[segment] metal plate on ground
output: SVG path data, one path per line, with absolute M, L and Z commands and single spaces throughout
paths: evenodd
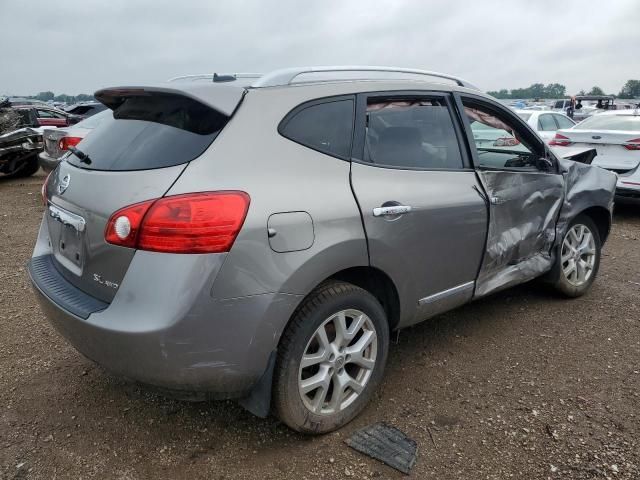
M 409 474 L 410 470 L 414 465 L 416 460 L 417 446 L 416 442 L 408 437 L 401 431 L 396 428 L 383 423 L 377 423 L 357 431 L 345 441 L 347 445 L 354 449 L 406 474 Z

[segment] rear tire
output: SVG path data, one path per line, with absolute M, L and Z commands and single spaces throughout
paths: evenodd
M 39 169 L 38 157 L 35 155 L 23 161 L 18 165 L 14 171 L 7 174 L 6 177 L 11 178 L 23 178 L 31 176 L 36 173 Z
M 333 281 L 321 285 L 304 300 L 284 332 L 279 347 L 274 375 L 273 396 L 273 411 L 283 422 L 296 431 L 312 434 L 327 433 L 345 425 L 361 412 L 382 380 L 387 357 L 389 340 L 389 329 L 384 309 L 373 295 L 359 287 L 348 283 Z
M 601 241 L 597 227 L 591 218 L 585 215 L 578 215 L 569 225 L 562 242 L 552 271 L 553 287 L 567 297 L 578 297 L 584 295 L 592 285 L 598 273 L 601 255 Z

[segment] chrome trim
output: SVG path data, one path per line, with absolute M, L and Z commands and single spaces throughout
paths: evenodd
M 53 218 L 61 222 L 62 224 L 71 226 L 76 229 L 77 232 L 83 232 L 86 226 L 86 222 L 84 218 L 80 216 L 67 211 L 50 204 L 48 208 L 49 210 L 49 215 Z
M 471 281 L 451 288 L 431 295 L 423 298 L 419 300 L 419 304 L 422 305 L 430 304 L 451 296 L 468 291 L 473 289 L 475 285 L 475 281 Z
M 373 217 L 388 216 L 392 216 L 404 214 L 412 211 L 412 207 L 403 205 L 392 205 L 394 206 L 381 207 L 377 207 L 373 209 Z
M 458 77 L 442 73 L 415 69 L 384 66 L 316 66 L 314 67 L 295 67 L 282 69 L 273 71 L 263 76 L 253 83 L 251 87 L 269 87 L 290 85 L 297 76 L 307 73 L 352 72 L 382 72 L 421 75 L 450 80 L 454 81 L 459 86 L 477 90 L 478 88 Z M 338 79 L 320 80 L 325 82 L 339 80 Z

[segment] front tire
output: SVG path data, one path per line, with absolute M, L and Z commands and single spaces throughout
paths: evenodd
M 552 284 L 558 291 L 569 297 L 578 297 L 584 295 L 592 285 L 598 272 L 601 255 L 601 241 L 597 227 L 591 218 L 585 215 L 578 215 L 569 225 L 559 249 L 558 257 L 553 270 L 553 277 L 557 280 Z
M 389 328 L 384 309 L 373 295 L 359 287 L 345 282 L 329 282 L 320 286 L 306 298 L 283 333 L 279 347 L 274 377 L 273 396 L 274 413 L 291 428 L 299 432 L 317 434 L 329 432 L 341 427 L 349 422 L 363 410 L 382 379 L 387 357 L 389 340 Z

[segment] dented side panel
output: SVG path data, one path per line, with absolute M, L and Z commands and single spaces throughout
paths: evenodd
M 567 159 L 559 159 L 559 166 L 564 179 L 565 188 L 562 208 L 556 226 L 556 246 L 560 244 L 572 219 L 589 208 L 594 207 L 600 207 L 608 210 L 611 216 L 613 209 L 614 197 L 617 178 L 615 174 L 607 170 L 594 166 L 587 165 Z
M 615 174 L 603 169 L 567 159 L 558 159 L 559 174 L 555 175 L 531 172 L 482 171 L 478 173 L 489 199 L 490 207 L 490 219 L 486 251 L 476 285 L 475 298 L 533 279 L 549 271 L 554 263 L 556 247 L 560 245 L 570 223 L 579 214 L 592 207 L 604 208 L 612 215 L 616 178 Z
M 563 177 L 558 174 L 534 172 L 493 171 L 486 170 L 477 172 L 487 193 L 490 206 L 490 217 L 486 249 L 476 286 L 475 298 L 518 284 L 536 277 L 550 269 L 553 262 L 551 252 L 556 236 L 556 221 L 561 210 L 564 187 Z

